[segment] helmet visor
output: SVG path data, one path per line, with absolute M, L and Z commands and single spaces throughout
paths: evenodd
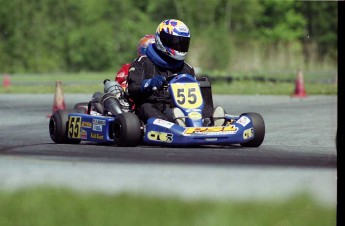
M 177 51 L 184 52 L 188 52 L 190 40 L 190 37 L 175 36 L 162 31 L 160 34 L 160 39 L 163 45 L 168 47 Z

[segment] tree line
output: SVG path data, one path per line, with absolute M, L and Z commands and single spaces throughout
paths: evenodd
M 132 61 L 136 56 L 136 46 L 140 38 L 146 34 L 154 34 L 157 26 L 163 19 L 174 18 L 179 19 L 186 23 L 192 34 L 191 45 L 187 60 L 193 65 L 201 66 L 207 70 L 238 70 L 239 65 L 254 65 L 253 57 L 255 48 L 259 53 L 260 63 L 256 63 L 259 68 L 264 65 L 261 61 L 271 54 L 271 59 L 276 59 L 277 51 L 290 53 L 287 57 L 293 60 L 298 54 L 302 58 L 298 63 L 305 66 L 316 65 L 320 62 L 326 62 L 333 65 L 337 65 L 338 2 L 326 1 L 313 2 L 309 1 L 293 1 L 257 0 L 244 1 L 234 0 L 18 0 L 14 1 L 0 0 L 0 72 L 19 73 L 98 71 L 106 71 L 117 70 L 121 64 Z

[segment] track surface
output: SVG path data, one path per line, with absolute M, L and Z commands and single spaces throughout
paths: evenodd
M 329 201 L 335 204 L 337 177 L 336 171 L 337 159 L 335 137 L 337 129 L 337 96 L 308 96 L 304 98 L 293 98 L 286 96 L 214 96 L 214 104 L 223 106 L 228 113 L 238 115 L 244 112 L 257 112 L 263 116 L 266 126 L 266 135 L 263 144 L 258 148 L 245 148 L 237 146 L 224 147 L 212 146 L 197 148 L 173 148 L 146 146 L 127 148 L 99 145 L 83 141 L 80 145 L 59 145 L 52 142 L 48 132 L 48 117 L 51 113 L 54 95 L 0 95 L 0 185 L 6 188 L 12 188 L 35 184 L 48 184 L 65 185 L 87 190 L 101 190 L 109 192 L 127 191 L 161 193 L 186 197 L 235 198 L 256 198 L 283 197 L 297 191 L 309 190 L 321 198 L 323 202 Z M 91 95 L 64 95 L 67 108 L 72 108 L 75 103 L 88 101 Z

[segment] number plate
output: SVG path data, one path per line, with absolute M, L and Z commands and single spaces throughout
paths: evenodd
M 81 117 L 77 116 L 71 116 L 69 117 L 68 126 L 68 137 L 71 138 L 81 138 L 80 130 L 81 124 Z
M 175 102 L 178 107 L 189 109 L 194 109 L 199 108 L 202 104 L 202 98 L 200 89 L 197 83 L 175 83 L 171 85 Z

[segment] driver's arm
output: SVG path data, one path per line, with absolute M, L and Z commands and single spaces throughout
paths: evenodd
M 148 79 L 152 78 L 152 74 L 151 76 L 147 71 L 146 67 L 147 67 L 146 63 L 147 59 L 146 57 L 140 57 L 136 59 L 135 59 L 132 64 L 129 70 L 128 79 L 128 91 L 130 98 L 136 102 L 145 102 L 145 100 L 149 97 L 141 92 L 141 84 L 144 79 Z

